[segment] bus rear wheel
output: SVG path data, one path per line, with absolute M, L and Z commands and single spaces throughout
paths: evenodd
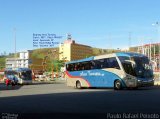
M 82 88 L 81 85 L 80 81 L 77 81 L 76 83 L 76 87 L 77 89 L 81 89 Z
M 120 80 L 116 80 L 114 83 L 114 89 L 117 90 L 121 90 L 122 88 L 121 81 Z

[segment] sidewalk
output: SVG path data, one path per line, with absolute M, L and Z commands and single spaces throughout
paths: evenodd
M 158 85 L 159 86 L 160 85 L 160 81 L 156 81 L 155 80 L 154 85 Z
M 57 78 L 59 79 L 51 80 L 35 80 L 34 79 L 33 84 L 47 84 L 51 83 L 52 85 L 52 83 L 56 84 L 59 83 L 57 84 L 61 83 L 65 83 L 67 81 Z
M 154 72 L 154 76 L 155 82 L 154 80 L 154 85 L 160 85 L 160 72 Z
M 33 80 L 32 82 L 33 86 L 35 84 L 54 84 L 65 83 L 67 81 L 60 79 L 56 79 L 54 80 Z M 4 81 L 0 80 L 0 84 L 4 84 Z
M 0 80 L 0 83 L 4 83 L 4 81 L 2 80 Z

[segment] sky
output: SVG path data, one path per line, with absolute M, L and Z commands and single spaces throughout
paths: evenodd
M 160 21 L 160 0 L 0 0 L 0 53 L 7 52 L 5 53 L 15 52 L 15 45 L 14 41 L 16 32 L 16 51 L 18 52 L 26 50 L 31 50 L 36 48 L 33 45 L 33 34 L 36 33 L 40 34 L 47 33 L 53 33 L 62 36 L 62 38 L 56 40 L 59 42 L 63 42 L 66 38 L 66 34 L 69 33 L 73 36 L 72 37 L 77 43 L 84 44 L 94 47 L 101 48 L 113 48 L 117 49 L 118 48 L 122 49 L 131 46 L 135 46 L 147 43 L 153 42 L 158 42 L 159 38 L 159 25 L 151 25 Z

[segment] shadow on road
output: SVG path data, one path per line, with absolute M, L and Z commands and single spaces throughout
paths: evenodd
M 23 86 L 25 85 L 17 85 L 13 86 L 9 85 L 8 87 L 4 84 L 6 83 L 0 83 L 0 91 L 9 90 L 17 90 L 21 88 Z M 47 82 L 43 81 L 41 82 L 35 81 L 31 84 L 24 84 L 27 85 L 39 85 L 52 84 L 62 84 L 66 83 L 64 82 L 60 81 L 62 82 L 58 81 L 49 81 Z
M 139 88 L 124 88 L 122 90 L 114 90 L 114 88 L 107 88 L 105 87 L 103 88 L 103 87 L 101 87 L 100 88 L 99 87 L 97 88 L 97 87 L 92 87 L 92 88 L 82 88 L 82 89 L 80 89 L 81 91 L 82 89 L 86 90 L 85 89 L 97 89 L 97 90 L 106 89 L 106 90 L 114 90 L 114 91 L 125 91 L 126 92 L 126 91 L 143 91 L 143 90 L 155 90 L 155 89 L 160 88 L 160 86 L 152 86 L 152 87 L 139 87 Z M 79 89 L 78 89 L 79 90 Z
M 160 87 L 153 87 L 148 89 L 128 90 L 117 91 L 111 90 L 107 91 L 103 90 L 97 91 L 89 91 L 93 89 L 85 89 L 80 92 L 72 92 L 58 93 L 54 93 L 54 89 L 52 94 L 41 94 L 22 96 L 4 97 L 0 98 L 0 113 L 18 114 L 19 115 L 19 119 L 23 118 L 24 119 L 33 118 L 37 119 L 62 118 L 78 119 L 83 118 L 83 119 L 94 118 L 104 118 L 106 119 L 106 116 L 111 113 L 112 114 L 118 113 L 120 114 L 125 113 L 129 113 L 133 114 L 136 113 L 141 114 L 145 113 L 149 114 L 152 113 L 156 114 L 160 114 L 160 100 L 159 102 L 160 96 Z
M 31 84 L 29 85 L 37 85 L 50 84 L 64 84 L 65 82 L 52 81 L 40 81 L 42 82 L 38 81 L 35 81 Z
M 4 91 L 7 90 L 5 91 L 10 90 L 16 90 L 20 89 L 23 85 L 17 85 L 13 86 L 11 85 L 7 86 L 3 83 L 0 83 L 0 91 Z

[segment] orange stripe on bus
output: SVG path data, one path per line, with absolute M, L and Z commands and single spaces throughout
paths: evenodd
M 87 83 L 90 88 L 90 83 L 85 79 L 79 76 L 72 76 L 71 73 L 70 75 L 68 71 L 66 71 L 67 76 L 71 78 L 79 78 L 87 82 Z

